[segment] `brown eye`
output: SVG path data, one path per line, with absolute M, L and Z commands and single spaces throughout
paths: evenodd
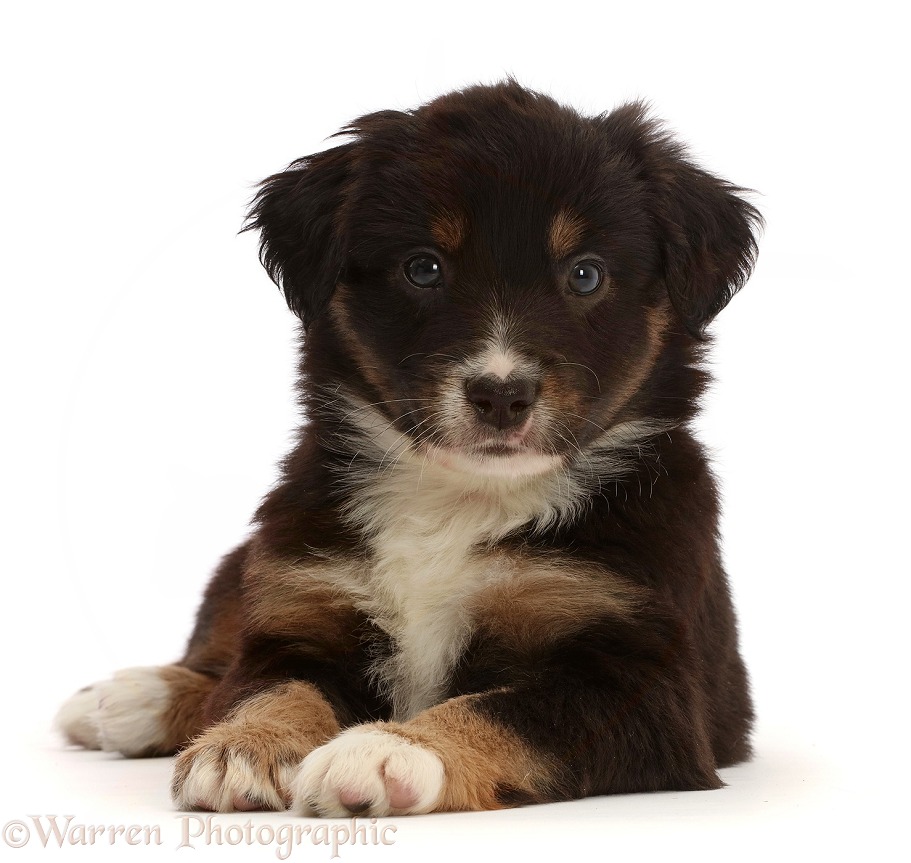
M 406 277 L 411 284 L 419 288 L 432 288 L 438 286 L 442 280 L 442 271 L 440 263 L 435 257 L 428 255 L 414 256 L 405 263 L 404 270 Z
M 603 271 L 599 265 L 591 261 L 583 261 L 576 264 L 571 271 L 568 284 L 571 291 L 581 295 L 591 294 L 600 286 L 603 280 Z

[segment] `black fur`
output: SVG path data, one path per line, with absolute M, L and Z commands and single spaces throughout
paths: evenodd
M 251 697 L 278 692 L 287 681 L 306 681 L 342 728 L 370 721 L 439 755 L 448 780 L 434 808 L 489 808 L 615 792 L 718 788 L 717 768 L 748 758 L 752 708 L 718 541 L 718 495 L 704 452 L 687 428 L 706 385 L 706 327 L 744 284 L 755 261 L 760 216 L 740 189 L 698 167 L 638 102 L 592 119 L 511 82 L 450 93 L 414 111 L 370 113 L 343 130 L 349 142 L 293 163 L 261 184 L 245 228 L 261 232 L 261 261 L 303 323 L 299 390 L 308 416 L 276 486 L 258 509 L 254 536 L 224 562 L 208 590 L 182 667 L 213 678 L 197 740 L 179 759 L 174 788 L 178 801 L 214 733 L 222 753 Z M 417 715 L 395 715 L 395 686 L 377 670 L 403 647 L 368 608 L 389 589 L 378 548 L 383 513 L 421 495 L 422 483 L 440 483 L 454 518 L 478 501 L 506 514 L 530 485 L 551 495 L 502 536 L 481 528 L 451 578 L 454 595 L 465 593 L 459 655 L 439 681 L 438 705 L 412 703 Z M 523 400 L 502 402 L 498 422 L 477 421 L 484 399 L 472 395 L 473 367 L 494 340 Z M 276 785 L 278 750 L 269 741 L 291 734 L 296 758 L 317 746 L 305 724 L 291 731 L 277 695 L 275 725 L 237 726 L 266 740 L 258 756 Z M 410 283 L 408 261 L 432 255 L 442 275 L 431 289 Z M 604 280 L 590 295 L 573 288 L 579 264 L 600 268 Z M 440 577 L 403 553 L 401 568 L 425 579 Z M 388 814 L 381 801 L 357 801 L 348 810 Z M 388 482 L 422 461 L 412 487 Z M 366 515 L 355 507 L 375 493 L 388 495 Z M 217 788 L 197 806 L 222 807 Z M 333 567 L 348 567 L 338 582 L 324 574 Z

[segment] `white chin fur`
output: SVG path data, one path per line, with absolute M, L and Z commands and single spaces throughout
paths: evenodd
M 428 458 L 441 466 L 464 473 L 475 475 L 502 477 L 526 477 L 537 476 L 557 470 L 563 464 L 561 456 L 539 453 L 524 453 L 520 452 L 510 455 L 486 456 L 467 453 L 453 449 L 430 446 L 427 451 Z

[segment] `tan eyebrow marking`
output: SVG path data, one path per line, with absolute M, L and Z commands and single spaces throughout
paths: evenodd
M 584 229 L 584 222 L 581 217 L 563 208 L 556 214 L 551 225 L 550 234 L 550 250 L 555 259 L 559 260 L 570 254 L 579 244 L 582 238 Z
M 434 217 L 431 223 L 431 233 L 435 241 L 443 251 L 451 254 L 456 252 L 464 241 L 467 231 L 467 223 L 462 215 L 451 212 L 444 212 Z

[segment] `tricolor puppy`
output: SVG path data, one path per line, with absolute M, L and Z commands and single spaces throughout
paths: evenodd
M 247 226 L 260 232 L 262 261 L 303 323 L 299 382 L 307 420 L 275 486 L 256 513 L 254 534 L 224 559 L 209 585 L 183 660 L 163 667 L 130 669 L 78 693 L 61 710 L 58 723 L 71 742 L 134 756 L 178 754 L 171 793 L 180 810 L 286 809 L 329 816 L 489 809 L 619 792 L 718 788 L 718 769 L 748 757 L 752 708 L 717 537 L 718 499 L 705 452 L 687 429 L 706 384 L 703 329 L 745 282 L 754 260 L 759 215 L 736 187 L 700 169 L 637 103 L 588 118 L 512 82 L 447 94 L 412 112 L 385 111 L 365 116 L 346 128 L 347 142 L 298 161 L 261 184 Z

